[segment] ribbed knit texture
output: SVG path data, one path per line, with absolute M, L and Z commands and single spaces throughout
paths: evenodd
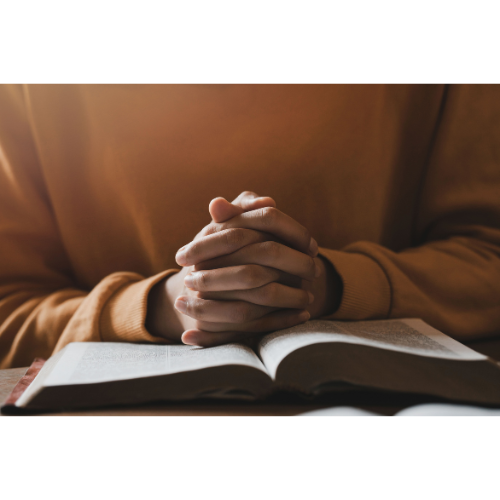
M 319 253 L 331 262 L 343 282 L 343 292 L 340 306 L 335 313 L 326 317 L 325 319 L 356 320 L 376 319 L 388 317 L 390 311 L 391 297 L 391 290 L 389 282 L 382 268 L 371 258 L 364 255 L 320 248 Z
M 149 292 L 153 286 L 163 279 L 175 273 L 177 270 L 169 270 L 147 279 L 143 279 L 134 283 L 130 283 L 123 286 L 113 295 L 103 307 L 100 322 L 100 329 L 102 341 L 142 342 L 171 343 L 163 339 L 153 336 L 145 329 L 145 322 L 147 311 L 147 304 Z

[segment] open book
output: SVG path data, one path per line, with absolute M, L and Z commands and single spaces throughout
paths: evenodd
M 366 388 L 432 395 L 454 400 L 488 404 L 500 404 L 500 365 L 491 359 L 470 349 L 417 319 L 352 322 L 314 321 L 263 336 L 255 350 L 245 345 L 235 344 L 206 348 L 178 345 L 153 345 L 118 343 L 72 343 L 49 359 L 31 384 L 16 402 L 17 407 L 39 409 L 64 409 L 199 398 L 229 398 L 260 399 L 280 390 L 293 391 L 308 396 L 320 395 L 332 391 Z

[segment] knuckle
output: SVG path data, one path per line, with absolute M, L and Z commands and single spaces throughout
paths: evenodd
M 200 246 L 200 240 L 195 240 L 189 244 L 186 250 L 186 257 L 190 260 L 195 259 L 199 252 Z
M 259 267 L 254 265 L 249 265 L 242 268 L 241 272 L 242 276 L 241 277 L 244 284 L 252 288 L 253 288 L 259 285 L 262 280 L 262 275 Z
M 268 241 L 263 243 L 262 244 L 261 249 L 266 255 L 271 257 L 274 261 L 275 260 L 280 258 L 282 253 L 281 246 L 279 243 L 272 241 Z
M 264 300 L 269 303 L 275 303 L 279 295 L 279 285 L 276 283 L 271 283 L 262 288 L 263 296 Z
M 199 290 L 203 290 L 209 287 L 209 279 L 206 272 L 202 271 L 198 271 L 194 274 L 195 278 L 194 282 L 195 280 L 194 286 L 195 284 L 195 289 Z
M 252 266 L 242 266 L 237 269 L 236 274 L 236 280 L 238 283 L 246 285 L 250 283 L 252 279 L 253 274 L 252 271 Z
M 245 230 L 236 228 L 234 229 L 229 229 L 225 231 L 226 244 L 229 248 L 240 247 L 245 244 Z
M 263 224 L 267 227 L 270 227 L 275 225 L 279 216 L 279 212 L 276 208 L 272 207 L 265 207 L 261 209 L 260 210 L 260 215 L 262 219 Z
M 187 310 L 188 308 L 189 315 L 196 318 L 200 318 L 203 317 L 205 310 L 204 303 L 201 301 L 197 300 L 196 300 L 189 301 Z
M 201 230 L 199 231 L 193 239 L 193 241 L 197 241 L 198 239 L 202 238 L 206 235 L 208 230 L 208 226 L 206 226 Z
M 233 323 L 245 323 L 249 321 L 251 315 L 250 310 L 248 305 L 244 303 L 238 303 L 231 307 L 231 313 L 230 318 Z
M 212 222 L 206 226 L 203 231 L 204 232 L 206 236 L 214 234 L 219 232 L 223 230 L 224 228 L 222 224 L 220 223 L 216 223 Z
M 211 223 L 206 226 L 197 234 L 196 238 L 198 238 L 198 239 L 208 235 L 212 234 L 213 230 L 214 223 Z

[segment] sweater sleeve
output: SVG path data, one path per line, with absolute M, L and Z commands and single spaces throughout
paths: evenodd
M 167 342 L 149 334 L 144 327 L 148 292 L 155 283 L 177 271 L 171 270 L 146 278 L 133 272 L 120 272 L 107 276 L 91 290 L 81 289 L 73 277 L 70 262 L 60 238 L 34 144 L 21 86 L 0 86 L 0 368 L 29 365 L 36 356 L 46 357 L 73 341 L 96 341 Z
M 413 227 L 414 246 L 397 253 L 372 242 L 356 242 L 338 251 L 321 249 L 321 254 L 331 262 L 341 277 L 344 288 L 340 306 L 330 319 L 355 320 L 385 318 L 418 317 L 453 337 L 464 340 L 500 334 L 500 86 L 470 86 L 449 87 L 422 185 Z

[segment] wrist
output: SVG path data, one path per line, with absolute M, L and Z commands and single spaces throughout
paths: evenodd
M 326 285 L 326 295 L 327 299 L 325 302 L 325 307 L 322 316 L 329 315 L 337 311 L 340 306 L 341 300 L 342 299 L 343 285 L 341 278 L 330 261 L 319 254 L 320 259 L 323 263 L 325 267 Z
M 145 326 L 149 333 L 152 335 L 178 342 L 183 332 L 182 324 L 179 318 L 179 314 L 175 309 L 173 305 L 177 296 L 179 295 L 179 290 L 182 285 L 182 271 L 164 279 L 156 284 L 150 291 L 148 296 L 147 311 Z
M 339 307 L 341 302 L 343 285 L 339 275 L 329 260 L 318 254 L 319 263 L 322 271 L 320 276 L 314 283 L 312 292 L 316 299 L 311 306 L 310 311 L 312 318 L 317 318 L 333 314 Z

